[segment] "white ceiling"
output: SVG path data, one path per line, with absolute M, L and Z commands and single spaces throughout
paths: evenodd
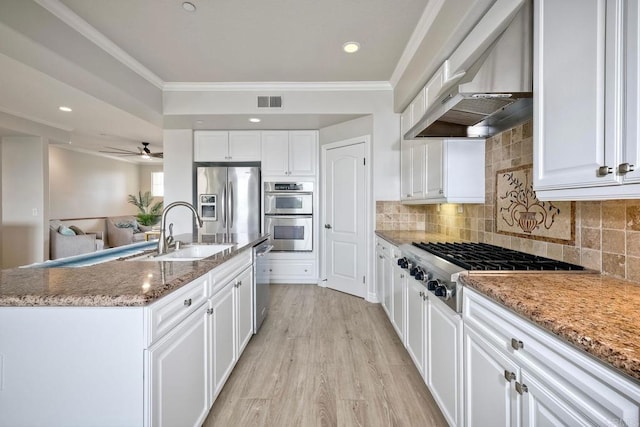
M 136 150 L 142 140 L 151 142 L 152 151 L 162 151 L 162 128 L 241 129 L 298 129 L 321 128 L 353 119 L 358 115 L 274 115 L 259 125 L 248 124 L 247 116 L 231 115 L 162 117 L 161 86 L 170 82 L 388 82 L 429 0 L 278 0 L 258 1 L 236 0 L 191 0 L 198 10 L 192 14 L 183 10 L 181 0 L 0 0 L 0 113 L 60 130 L 70 137 L 57 140 L 81 151 L 98 151 L 107 146 Z M 347 40 L 361 43 L 361 50 L 349 56 L 341 50 Z M 0 136 L 23 134 L 0 123 Z M 62 104 L 74 105 L 73 113 L 62 113 L 56 108 Z M 115 65 L 113 51 L 122 52 L 119 63 Z
M 182 0 L 60 0 L 71 10 L 166 82 L 322 82 L 345 81 L 388 81 L 426 5 L 428 0 L 278 0 L 258 1 L 236 0 L 190 0 L 198 9 L 193 13 L 182 9 Z M 341 50 L 346 41 L 357 41 L 362 45 L 359 52 L 349 55 Z

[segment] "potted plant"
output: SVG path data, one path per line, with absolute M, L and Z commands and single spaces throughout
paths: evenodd
M 159 221 L 163 207 L 163 202 L 159 201 L 152 205 L 153 197 L 150 191 L 146 191 L 145 193 L 139 192 L 138 195 L 129 195 L 129 202 L 137 207 L 139 211 L 136 217 L 139 224 L 145 226 L 151 226 L 155 224 Z

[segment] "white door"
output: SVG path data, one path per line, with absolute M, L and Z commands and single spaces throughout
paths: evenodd
M 366 185 L 365 142 L 326 150 L 325 177 L 325 223 L 323 229 L 325 233 L 326 285 L 330 288 L 361 297 L 365 297 L 366 291 L 365 273 L 366 269 L 366 238 L 365 234 L 366 214 Z

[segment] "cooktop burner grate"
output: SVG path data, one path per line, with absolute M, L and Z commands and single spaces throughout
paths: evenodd
M 414 246 L 431 253 L 467 270 L 484 270 L 491 271 L 506 270 L 531 271 L 542 270 L 560 271 L 577 270 L 586 270 L 581 266 L 521 252 L 484 243 L 414 243 Z

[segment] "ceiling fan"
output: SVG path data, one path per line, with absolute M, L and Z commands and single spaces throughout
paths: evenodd
M 158 152 L 154 153 L 148 148 L 149 144 L 148 142 L 141 142 L 142 147 L 138 147 L 138 152 L 114 147 L 104 147 L 113 151 L 100 150 L 101 153 L 113 154 L 123 156 L 138 156 L 145 159 L 158 158 L 163 158 L 163 152 Z

